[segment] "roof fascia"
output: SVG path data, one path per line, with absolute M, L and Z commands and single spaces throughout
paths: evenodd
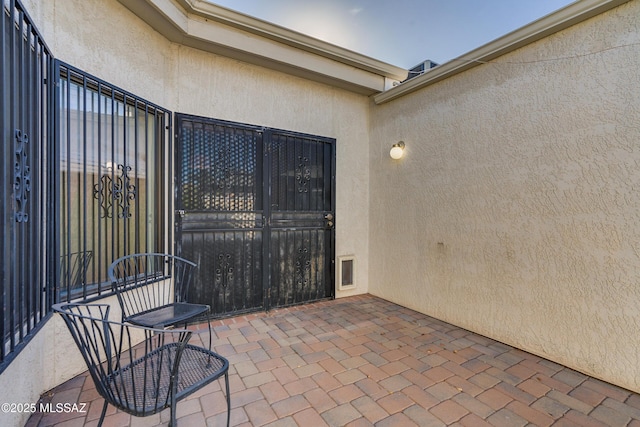
M 458 74 L 487 62 L 567 28 L 625 3 L 631 0 L 578 0 L 557 11 L 547 15 L 527 25 L 507 34 L 461 56 L 434 68 L 421 75 L 396 86 L 373 97 L 375 104 L 381 104 L 393 100 Z
M 184 45 L 338 87 L 361 94 L 372 95 L 381 92 L 390 86 L 390 81 L 400 81 L 406 78 L 408 71 L 340 47 L 202 0 L 117 0 L 170 41 Z

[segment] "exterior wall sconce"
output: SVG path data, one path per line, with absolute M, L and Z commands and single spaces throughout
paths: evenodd
M 399 159 L 403 156 L 405 145 L 406 144 L 402 141 L 397 142 L 399 143 L 393 144 L 393 145 L 390 151 L 390 157 L 395 160 Z

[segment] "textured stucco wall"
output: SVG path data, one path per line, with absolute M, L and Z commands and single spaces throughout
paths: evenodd
M 371 116 L 370 227 L 370 293 L 551 359 L 628 388 L 640 391 L 640 366 L 637 362 L 640 345 L 640 44 L 640 0 L 631 2 L 507 55 L 392 102 L 373 107 Z M 389 148 L 400 139 L 407 143 L 406 156 L 398 162 L 389 159 Z
M 337 293 L 338 297 L 368 292 L 368 206 L 369 162 L 368 153 L 369 101 L 367 97 L 248 64 L 170 43 L 115 0 L 25 0 L 25 5 L 55 57 L 126 90 L 173 111 L 313 134 L 335 138 L 337 154 L 336 255 L 348 254 L 357 256 L 357 289 Z M 75 347 L 62 322 L 55 318 L 46 324 L 33 341 L 0 376 L 0 402 L 36 402 L 38 395 L 83 370 L 80 360 L 64 356 L 70 351 L 76 353 Z M 20 414 L 16 418 L 0 420 L 1 425 L 20 425 L 29 414 Z M 24 384 L 18 390 L 12 386 L 17 380 Z

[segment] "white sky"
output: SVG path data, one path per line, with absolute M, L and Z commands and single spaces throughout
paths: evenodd
M 209 0 L 214 3 L 243 13 L 314 37 L 403 68 L 409 68 L 427 59 L 440 63 L 453 59 L 569 4 L 574 0 Z

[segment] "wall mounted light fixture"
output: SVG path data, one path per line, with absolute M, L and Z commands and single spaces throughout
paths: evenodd
M 393 144 L 393 145 L 390 151 L 390 157 L 395 160 L 399 159 L 403 156 L 405 145 L 406 144 L 402 141 L 397 142 L 399 143 Z

